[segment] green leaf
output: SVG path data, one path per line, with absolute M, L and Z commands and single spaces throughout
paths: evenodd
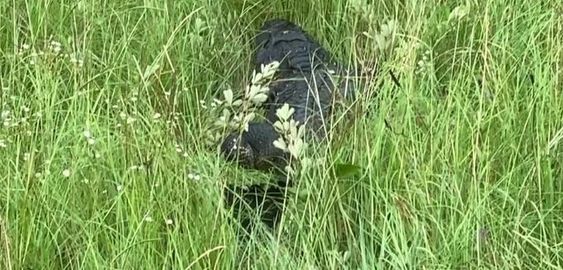
M 257 95 L 259 94 L 261 89 L 260 86 L 255 85 L 251 85 L 248 89 L 247 99 L 252 99 Z
M 282 122 L 278 121 L 276 121 L 273 125 L 275 129 L 278 133 L 283 133 L 284 129 L 283 131 L 283 126 Z
M 146 80 L 156 72 L 160 67 L 161 66 L 157 63 L 153 63 L 145 68 L 145 70 L 143 74 L 143 80 Z
M 250 113 L 244 117 L 244 122 L 247 123 L 255 119 L 256 114 L 253 112 Z
M 225 102 L 226 101 L 228 105 L 232 105 L 233 101 L 233 91 L 230 89 L 228 89 L 224 91 L 223 92 L 225 98 Z
M 278 116 L 280 120 L 285 120 L 289 119 L 292 115 L 294 113 L 295 109 L 289 106 L 289 104 L 285 103 L 282 107 L 277 109 L 276 111 L 276 115 Z
M 288 149 L 287 146 L 287 145 L 283 139 L 283 138 L 279 137 L 281 138 L 279 138 L 273 142 L 273 145 L 277 148 L 282 150 L 285 151 Z
M 265 102 L 268 98 L 269 97 L 265 94 L 261 94 L 261 93 L 252 97 L 252 102 L 257 105 L 260 105 Z
M 350 164 L 336 164 L 335 169 L 335 173 L 337 178 L 344 178 L 351 177 L 355 175 L 360 172 L 361 172 L 362 168 L 356 165 Z
M 299 139 L 299 140 L 294 141 L 294 143 L 289 145 L 288 148 L 288 150 L 293 157 L 298 160 L 299 160 L 301 155 L 302 149 L 304 145 L 303 141 Z
M 263 78 L 263 74 L 261 73 L 257 73 L 257 75 L 256 73 L 254 77 L 253 75 L 252 84 L 256 85 L 260 83 Z
M 232 105 L 233 107 L 237 107 L 242 105 L 242 100 L 238 99 L 234 101 L 233 101 Z

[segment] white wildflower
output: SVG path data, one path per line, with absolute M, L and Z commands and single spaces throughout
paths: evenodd
M 6 111 L 2 111 L 1 115 L 1 119 L 9 119 L 10 115 L 10 111 L 8 110 L 4 110 Z
M 456 20 L 460 20 L 464 17 L 470 13 L 470 6 L 468 5 L 461 5 L 456 7 L 455 7 L 450 14 L 448 18 L 448 21 Z
M 88 143 L 88 144 L 92 145 L 95 144 L 95 139 L 92 134 L 92 132 L 88 129 L 87 129 L 83 131 L 83 134 L 86 139 Z
M 188 173 L 187 178 L 188 176 L 188 179 L 195 181 L 199 181 L 201 179 L 200 175 L 199 175 L 195 173 Z
M 136 120 L 134 117 L 128 116 L 130 117 L 127 117 L 126 123 L 129 125 L 133 124 Z
M 56 41 L 51 41 L 49 45 L 49 49 L 50 49 L 52 53 L 57 54 L 59 54 L 62 50 L 62 44 Z
M 152 222 L 153 220 L 151 216 L 147 215 L 144 217 L 144 221 L 147 222 Z

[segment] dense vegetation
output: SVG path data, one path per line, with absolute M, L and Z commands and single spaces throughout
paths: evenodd
M 561 269 L 563 265 L 563 70 L 563 6 L 560 1 L 375 1 L 260 1 L 256 0 L 224 1 L 83 1 L 0 1 L 0 266 L 4 269 L 232 269 L 247 264 L 257 269 L 441 269 L 448 268 Z M 218 157 L 215 149 L 205 144 L 208 124 L 214 121 L 210 106 L 227 88 L 239 93 L 251 80 L 251 40 L 262 22 L 276 17 L 287 18 L 301 25 L 344 62 L 368 68 L 377 66 L 377 75 L 367 79 L 355 104 L 337 117 L 327 158 L 300 176 L 299 185 L 288 206 L 279 237 L 242 243 L 235 238 L 235 228 L 222 204 L 222 187 L 232 181 L 268 181 L 269 175 L 238 168 Z M 349 174 L 334 173 L 337 163 L 360 169 Z M 390 79 L 389 70 L 398 76 L 399 87 Z M 388 21 L 395 22 L 390 32 Z

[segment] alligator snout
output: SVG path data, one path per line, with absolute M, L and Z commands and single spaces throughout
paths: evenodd
M 229 161 L 238 162 L 242 166 L 248 168 L 252 168 L 255 162 L 255 151 L 246 138 L 246 134 L 232 133 L 225 138 L 221 145 L 221 153 L 225 159 Z

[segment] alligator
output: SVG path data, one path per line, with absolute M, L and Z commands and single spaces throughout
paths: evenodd
M 331 106 L 333 102 L 332 90 L 334 87 L 327 75 L 321 71 L 300 75 L 295 74 L 288 78 L 281 78 L 274 81 L 270 84 L 271 95 L 266 103 L 266 112 L 265 121 L 258 121 L 249 123 L 248 131 L 242 132 L 233 132 L 224 139 L 221 146 L 222 153 L 229 161 L 237 161 L 243 167 L 267 171 L 283 169 L 287 165 L 286 161 L 289 156 L 280 149 L 275 147 L 272 143 L 280 136 L 273 127 L 274 123 L 279 120 L 276 111 L 286 103 L 294 110 L 293 119 L 299 123 L 305 125 L 307 133 L 305 140 L 309 137 L 318 140 L 326 139 L 330 127 L 328 118 L 331 112 Z
M 259 34 L 254 39 L 255 52 L 254 59 L 255 69 L 260 70 L 261 66 L 277 60 L 280 64 L 275 78 L 269 85 L 270 92 L 264 107 L 266 111 L 265 120 L 250 123 L 247 131 L 232 133 L 225 137 L 221 144 L 220 150 L 223 157 L 228 160 L 237 162 L 242 167 L 270 172 L 274 171 L 279 175 L 284 175 L 283 170 L 287 166 L 288 154 L 274 146 L 273 142 L 280 136 L 272 126 L 278 119 L 275 111 L 285 104 L 294 109 L 293 119 L 304 125 L 307 132 L 305 140 L 324 141 L 330 131 L 329 118 L 336 95 L 348 98 L 354 97 L 350 80 L 334 81 L 332 75 L 347 75 L 348 70 L 338 63 L 332 55 L 298 25 L 283 19 L 274 19 L 264 23 Z M 240 212 L 240 204 L 247 204 L 252 208 L 265 207 L 269 208 L 261 213 L 261 219 L 268 227 L 275 229 L 283 207 L 285 189 L 292 186 L 292 180 L 285 177 L 277 177 L 277 183 L 265 185 L 257 184 L 244 187 L 228 186 L 225 190 L 225 201 L 227 206 L 234 206 L 235 212 Z M 247 218 L 240 221 L 247 233 L 252 231 L 253 225 Z
M 344 78 L 351 73 L 336 61 L 334 57 L 313 38 L 300 27 L 293 23 L 282 19 L 275 19 L 264 23 L 259 34 L 255 38 L 254 44 L 256 48 L 254 60 L 255 69 L 259 71 L 261 66 L 276 61 L 280 63 L 275 80 L 269 85 L 270 91 L 268 99 L 264 105 L 266 109 L 266 121 L 249 123 L 248 131 L 241 133 L 232 133 L 223 140 L 221 151 L 228 160 L 238 160 L 240 165 L 244 167 L 264 170 L 271 167 L 279 168 L 287 156 L 271 143 L 279 137 L 272 125 L 278 120 L 276 110 L 286 103 L 295 110 L 293 119 L 306 126 L 307 130 L 313 130 L 319 139 L 327 136 L 328 120 L 335 96 L 334 89 L 338 88 L 340 96 L 349 99 L 354 97 L 352 80 L 344 79 L 337 85 L 331 75 L 337 74 Z

